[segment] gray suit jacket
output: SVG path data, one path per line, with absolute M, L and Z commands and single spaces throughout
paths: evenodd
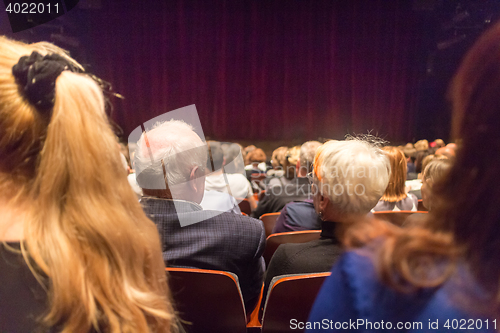
M 162 244 L 163 256 L 167 266 L 220 270 L 232 272 L 238 276 L 241 289 L 247 310 L 254 306 L 261 290 L 265 266 L 262 256 L 265 245 L 265 232 L 261 221 L 245 216 L 227 212 L 204 211 L 198 204 L 185 201 L 163 199 L 151 197 L 142 197 L 141 203 L 146 214 L 157 226 Z M 179 220 L 180 215 L 183 221 L 187 219 L 200 222 L 181 227 Z

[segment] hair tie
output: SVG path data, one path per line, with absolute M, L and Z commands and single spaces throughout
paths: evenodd
M 12 67 L 12 71 L 17 83 L 21 86 L 26 97 L 32 105 L 34 105 L 39 111 L 46 112 L 51 111 L 54 105 L 55 99 L 55 82 L 58 76 L 65 70 L 69 70 L 74 71 L 75 69 L 68 60 L 57 54 L 50 54 L 43 56 L 34 50 L 30 56 L 24 56 L 20 58 L 18 63 Z

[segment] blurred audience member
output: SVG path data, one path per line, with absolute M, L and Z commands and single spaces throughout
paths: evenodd
M 308 320 L 312 322 L 322 321 L 337 322 L 368 320 L 372 323 L 389 322 L 421 323 L 420 327 L 411 326 L 413 331 L 448 331 L 448 325 L 455 323 L 481 323 L 481 332 L 497 332 L 499 327 L 483 324 L 496 322 L 500 314 L 500 262 L 500 223 L 498 211 L 500 204 L 500 188 L 497 181 L 500 170 L 500 154 L 487 154 L 479 148 L 487 144 L 497 148 L 500 141 L 500 93 L 500 24 L 497 24 L 480 38 L 464 58 L 450 88 L 449 94 L 452 103 L 453 117 L 453 136 L 463 139 L 455 161 L 445 178 L 432 186 L 432 209 L 424 226 L 405 229 L 394 229 L 384 234 L 373 234 L 376 240 L 361 249 L 348 252 L 340 259 L 323 285 Z M 427 168 L 434 164 L 443 162 L 432 161 Z M 435 323 L 434 327 L 427 327 L 427 323 Z M 320 332 L 312 329 L 306 332 Z
M 415 195 L 406 193 L 405 183 L 406 179 L 406 168 L 407 168 L 405 156 L 401 151 L 394 147 L 384 147 L 383 150 L 390 160 L 391 172 L 389 183 L 382 197 L 372 211 L 394 211 L 407 210 L 416 211 L 418 206 L 418 200 Z
M 224 156 L 223 151 L 220 143 L 215 141 L 207 141 L 207 145 L 209 154 L 207 161 L 204 195 L 200 205 L 204 210 L 212 210 L 230 212 L 241 214 L 241 212 L 236 199 L 232 192 L 228 182 L 226 181 L 227 175 L 223 174 Z
M 305 143 L 303 152 L 304 158 L 301 165 L 300 157 L 302 150 L 294 148 L 288 150 L 285 166 L 289 173 L 285 172 L 285 177 L 296 176 L 291 181 L 283 186 L 272 186 L 267 188 L 265 195 L 259 202 L 257 208 L 253 213 L 256 218 L 258 218 L 262 215 L 268 213 L 279 212 L 288 202 L 297 201 L 303 201 L 309 198 L 310 194 L 310 187 L 307 178 L 307 173 L 309 162 L 307 159 L 317 149 L 317 145 L 313 143 Z M 296 169 L 300 170 L 298 174 L 296 174 Z
M 425 140 L 420 140 L 415 143 L 414 146 L 417 151 L 418 152 L 423 151 L 427 151 L 429 149 L 429 145 L 428 141 L 424 139 Z
M 231 164 L 238 164 L 240 160 L 239 155 L 237 155 L 231 160 L 226 160 L 219 142 L 213 141 L 207 141 L 211 158 L 209 162 L 213 162 L 214 172 L 208 173 L 205 179 L 205 196 L 201 204 L 204 209 L 208 209 L 204 205 L 208 191 L 209 194 L 214 191 L 227 194 L 237 199 L 248 199 L 252 209 L 256 209 L 256 203 L 253 194 L 252 188 L 250 183 L 242 173 L 227 173 L 226 168 L 228 162 Z M 239 147 L 236 143 L 227 147 L 232 150 L 231 146 L 237 148 L 239 151 Z M 212 165 L 210 164 L 207 169 L 212 171 Z M 229 165 L 231 170 L 234 170 L 233 165 Z M 243 167 L 242 165 L 239 172 L 243 172 Z M 239 207 L 238 209 L 232 212 L 239 212 Z M 232 154 L 228 155 L 231 159 Z
M 107 119 L 103 93 L 97 82 L 83 72 L 83 68 L 58 47 L 48 43 L 25 44 L 0 37 L 0 306 L 0 332 L 177 332 L 176 318 L 170 299 L 158 234 L 154 225 L 145 215 L 128 183 L 114 134 Z
M 321 228 L 321 221 L 314 209 L 312 199 L 308 199 L 303 201 L 295 201 L 286 204 L 276 222 L 273 233 L 277 233 L 293 231 L 308 230 L 316 230 Z M 297 167 L 299 177 L 303 177 L 312 171 L 315 151 L 321 146 L 321 143 L 317 141 L 308 141 L 301 146 L 300 151 L 300 155 Z

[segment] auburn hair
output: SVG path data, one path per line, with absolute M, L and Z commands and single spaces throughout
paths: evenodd
M 406 198 L 407 196 L 405 189 L 405 185 L 407 169 L 406 159 L 404 153 L 396 147 L 384 147 L 382 149 L 389 159 L 391 167 L 391 173 L 388 185 L 381 199 L 380 200 L 391 202 L 397 202 L 402 200 Z
M 176 319 L 170 299 L 158 233 L 154 224 L 145 216 L 125 176 L 116 138 L 112 131 L 105 112 L 103 93 L 95 81 L 86 75 L 65 71 L 57 78 L 55 88 L 55 102 L 51 115 L 43 115 L 25 98 L 12 73 L 12 68 L 22 57 L 36 51 L 42 54 L 57 53 L 73 62 L 64 51 L 48 43 L 24 44 L 0 36 L 0 193 L 9 193 L 10 204 L 28 204 L 29 210 L 24 225 L 24 236 L 21 246 L 24 258 L 40 282 L 46 287 L 48 294 L 48 310 L 39 321 L 42 326 L 55 327 L 62 332 L 87 332 L 93 329 L 106 332 L 177 332 Z
M 450 86 L 449 94 L 453 109 L 453 132 L 456 139 L 461 139 L 462 144 L 455 161 L 447 176 L 433 186 L 433 191 L 438 199 L 424 228 L 417 227 L 406 231 L 394 232 L 388 236 L 379 254 L 378 267 L 383 280 L 388 284 L 397 288 L 439 286 L 455 271 L 458 260 L 464 260 L 477 282 L 486 292 L 488 301 L 476 302 L 474 306 L 484 305 L 482 309 L 494 315 L 500 314 L 500 240 L 500 217 L 498 209 L 500 205 L 500 188 L 498 184 L 498 174 L 500 170 L 500 155 L 493 151 L 487 155 L 479 148 L 487 143 L 489 147 L 500 148 L 500 29 L 500 22 L 481 36 L 463 60 Z M 429 267 L 440 267 L 440 274 L 425 274 Z

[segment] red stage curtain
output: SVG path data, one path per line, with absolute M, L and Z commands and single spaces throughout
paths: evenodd
M 348 133 L 365 133 L 369 131 L 391 140 L 411 140 L 413 133 L 418 77 L 419 23 L 411 9 L 411 1 L 397 0 L 333 1 L 265 0 L 259 1 L 225 0 L 148 1 L 103 1 L 104 9 L 91 16 L 90 28 L 92 60 L 95 72 L 114 86 L 127 99 L 115 102 L 114 118 L 127 134 L 141 123 L 167 111 L 195 103 L 206 135 L 218 140 L 305 140 L 319 138 L 341 138 Z

